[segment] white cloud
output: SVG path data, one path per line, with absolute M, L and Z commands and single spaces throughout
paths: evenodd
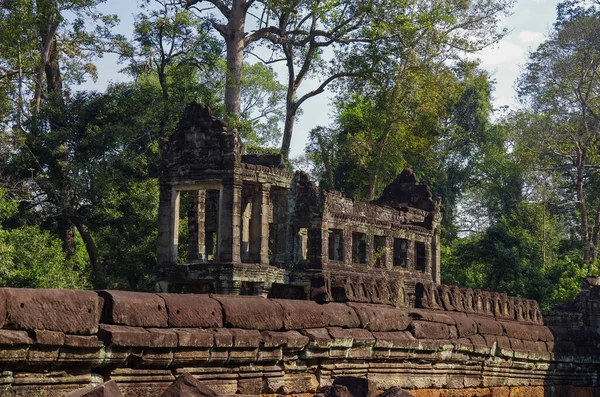
M 530 46 L 536 46 L 544 40 L 544 35 L 542 32 L 534 31 L 520 31 L 517 36 L 519 41 L 523 44 Z
M 495 46 L 487 48 L 479 53 L 478 57 L 481 61 L 481 66 L 487 69 L 492 69 L 507 63 L 515 63 L 515 61 L 520 61 L 523 57 L 525 53 L 525 48 L 515 43 L 511 40 L 506 39 Z

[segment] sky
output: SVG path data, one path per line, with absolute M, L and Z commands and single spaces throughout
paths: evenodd
M 517 0 L 510 16 L 501 21 L 501 25 L 510 31 L 500 42 L 483 50 L 474 56 L 480 59 L 482 67 L 489 72 L 492 78 L 496 82 L 493 97 L 494 107 L 507 106 L 511 108 L 519 107 L 515 95 L 515 83 L 530 51 L 536 49 L 539 44 L 543 42 L 556 18 L 556 8 L 557 0 Z M 295 126 L 291 146 L 291 158 L 303 154 L 309 131 L 316 126 L 328 126 L 332 117 L 330 104 L 332 96 L 328 91 L 306 101 L 302 107 L 303 112 Z M 121 22 L 117 30 L 128 38 L 132 38 L 134 16 L 139 13 L 136 0 L 108 0 L 99 7 L 102 12 L 109 14 L 117 14 Z M 127 75 L 119 72 L 125 65 L 118 63 L 117 57 L 108 55 L 98 61 L 98 81 L 88 82 L 81 86 L 82 89 L 104 90 L 109 83 L 129 80 Z M 311 90 L 318 86 L 319 82 L 314 79 L 303 83 L 300 93 Z M 286 77 L 283 65 L 274 68 L 283 83 Z

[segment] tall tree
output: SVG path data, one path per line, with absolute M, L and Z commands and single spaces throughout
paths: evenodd
M 116 17 L 99 13 L 95 7 L 103 1 L 95 0 L 37 0 L 33 2 L 17 0 L 9 2 L 3 9 L 0 30 L 2 48 L 13 48 L 0 56 L 0 64 L 8 70 L 4 86 L 17 105 L 11 115 L 3 121 L 2 127 L 5 133 L 14 137 L 18 145 L 16 149 L 21 156 L 9 155 L 12 160 L 7 168 L 17 177 L 29 176 L 29 185 L 36 195 L 51 206 L 57 230 L 63 242 L 63 248 L 68 255 L 74 254 L 74 225 L 82 238 L 88 252 L 94 275 L 99 282 L 103 282 L 104 274 L 93 239 L 85 220 L 80 217 L 77 211 L 84 204 L 75 196 L 72 187 L 73 175 L 69 173 L 69 160 L 73 153 L 67 133 L 68 118 L 65 107 L 69 94 L 69 83 L 80 82 L 88 75 L 95 76 L 95 68 L 91 62 L 96 57 L 107 51 L 124 51 L 128 48 L 122 36 L 113 35 L 109 29 L 118 21 Z M 86 30 L 86 22 L 89 18 L 100 22 L 93 31 Z M 67 13 L 71 16 L 68 20 L 63 15 Z M 17 128 L 12 129 L 11 120 Z
M 138 14 L 134 27 L 134 39 L 137 46 L 127 70 L 136 77 L 150 72 L 156 75 L 162 92 L 163 114 L 160 126 L 160 133 L 164 135 L 171 108 L 171 84 L 177 84 L 181 87 L 180 82 L 173 81 L 174 74 L 183 82 L 189 82 L 191 76 L 197 77 L 196 70 L 208 73 L 216 68 L 216 63 L 220 58 L 222 50 L 220 44 L 210 33 L 210 26 L 208 22 L 197 17 L 190 11 L 165 1 L 155 0 L 147 12 Z
M 541 116 L 528 118 L 533 122 L 522 135 L 523 143 L 528 142 L 531 151 L 552 160 L 551 165 L 557 172 L 561 172 L 570 179 L 579 213 L 580 228 L 579 232 L 583 249 L 583 263 L 587 265 L 596 261 L 598 254 L 598 244 L 600 236 L 600 201 L 596 199 L 598 193 L 590 190 L 593 186 L 589 184 L 599 165 L 598 148 L 600 141 L 600 14 L 575 12 L 572 18 L 560 21 L 545 42 L 533 53 L 519 82 L 519 94 L 524 103 Z
M 216 8 L 221 18 L 213 17 L 211 21 L 216 30 L 223 36 L 227 49 L 227 86 L 225 101 L 227 110 L 236 120 L 239 116 L 240 106 L 242 62 L 245 49 L 262 42 L 276 54 L 265 62 L 285 61 L 288 72 L 288 89 L 282 153 L 288 155 L 294 123 L 298 110 L 304 101 L 323 92 L 331 82 L 341 77 L 358 76 L 373 69 L 373 63 L 385 64 L 396 59 L 399 51 L 414 51 L 418 46 L 448 53 L 452 50 L 471 51 L 495 41 L 501 35 L 496 26 L 498 19 L 510 7 L 511 1 L 478 1 L 466 4 L 462 1 L 431 2 L 427 5 L 393 0 L 366 0 L 325 2 L 320 0 L 293 0 L 278 2 L 247 0 L 233 0 L 231 4 L 216 0 L 205 0 Z M 319 74 L 321 81 L 317 88 L 298 96 L 298 89 L 310 73 Z M 333 48 L 335 55 L 329 66 L 324 61 L 326 47 Z M 248 15 L 255 18 L 254 30 L 245 33 L 246 19 Z M 203 0 L 186 0 L 187 7 L 197 7 Z M 426 36 L 430 39 L 435 38 L 435 44 L 430 40 L 423 40 Z M 359 59 L 369 59 L 366 63 Z M 394 56 L 389 50 L 394 49 Z M 414 44 L 421 42 L 429 44 Z

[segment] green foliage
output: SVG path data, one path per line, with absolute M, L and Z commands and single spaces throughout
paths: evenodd
M 539 179 L 547 181 L 545 188 L 570 212 L 565 219 L 580 240 L 583 254 L 583 265 L 595 263 L 598 256 L 600 224 L 596 215 L 600 206 L 597 169 L 600 164 L 599 148 L 600 140 L 600 77 L 600 14 L 595 6 L 588 7 L 583 2 L 565 1 L 558 6 L 559 18 L 547 40 L 532 53 L 518 82 L 519 95 L 526 108 L 511 115 L 515 127 L 515 137 L 517 152 L 530 167 L 540 171 L 532 172 Z
M 255 148 L 271 148 L 277 145 L 282 135 L 279 124 L 285 117 L 285 101 L 286 89 L 277 79 L 277 74 L 269 67 L 261 63 L 244 63 L 243 67 L 241 108 L 237 128 L 239 133 L 247 148 L 251 151 Z M 219 99 L 219 104 L 212 109 L 215 116 L 224 119 L 226 118 L 224 105 L 221 101 L 225 94 L 225 86 L 226 64 L 222 58 L 217 64 L 217 68 L 211 73 L 211 77 L 206 81 L 207 87 Z
M 89 288 L 89 270 L 84 262 L 79 261 L 77 257 L 68 259 L 62 250 L 62 244 L 60 240 L 38 226 L 24 225 L 9 229 L 0 228 L 0 286 L 5 287 L 30 288 Z M 15 215 L 18 205 L 16 200 L 8 198 L 5 190 L 0 188 L 0 224 Z
M 545 308 L 552 302 L 568 300 L 573 298 L 579 290 L 581 279 L 585 274 L 580 270 L 581 258 L 574 257 L 572 251 L 561 252 L 559 231 L 557 222 L 542 205 L 523 202 L 514 207 L 511 212 L 482 232 L 455 240 L 453 245 L 442 248 L 442 281 L 446 283 L 487 290 L 504 292 L 510 295 L 537 299 Z
M 153 265 L 156 261 L 155 244 L 157 233 L 158 186 L 156 179 L 146 179 L 139 181 L 123 181 L 122 185 L 113 185 L 109 187 L 98 204 L 93 216 L 95 235 L 103 260 L 106 265 L 110 288 L 122 289 L 149 290 L 153 289 L 150 279 L 150 273 Z

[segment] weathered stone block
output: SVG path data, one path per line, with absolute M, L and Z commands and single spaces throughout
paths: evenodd
M 207 295 L 185 294 L 157 294 L 163 298 L 166 305 L 168 316 L 168 322 L 170 327 L 191 328 L 219 328 L 223 327 L 223 315 L 221 306 L 219 302 Z
M 26 331 L 1 330 L 0 331 L 0 345 L 8 346 L 25 345 L 29 345 L 34 343 L 32 339 Z
M 314 329 L 307 329 L 301 330 L 302 334 L 308 337 L 310 341 L 310 344 L 316 347 L 321 348 L 331 348 L 333 341 L 326 328 L 316 328 Z
M 53 346 L 39 345 L 34 345 L 29 348 L 27 355 L 27 366 L 31 368 L 31 367 L 40 368 L 49 367 L 58 360 L 59 354 L 59 349 Z
M 96 368 L 103 364 L 105 356 L 105 351 L 101 346 L 91 347 L 73 347 L 65 345 L 66 346 L 60 348 L 57 361 L 60 366 L 64 368 L 75 367 L 79 369 L 86 368 Z
M 151 335 L 146 329 L 138 327 L 134 327 L 115 325 L 101 324 L 98 334 L 98 338 L 106 345 L 112 344 L 125 347 L 151 347 L 153 343 Z
M 151 349 L 144 349 L 140 358 L 135 365 L 138 368 L 168 368 L 173 362 L 173 357 L 174 355 L 172 349 L 164 348 L 153 348 Z
M 214 347 L 233 347 L 233 335 L 229 329 L 222 329 L 213 329 L 212 332 L 214 336 Z
M 283 355 L 282 348 L 260 348 L 257 354 L 257 360 L 260 361 L 272 361 L 274 362 L 279 361 L 283 359 Z
M 349 347 L 353 346 L 374 345 L 375 341 L 375 338 L 371 332 L 365 329 L 359 328 L 347 329 L 336 327 L 330 327 L 326 329 L 328 329 L 329 333 L 334 340 L 341 339 L 346 339 L 351 341 Z
M 361 323 L 361 327 L 375 332 L 398 331 L 402 331 L 407 330 L 410 323 L 410 320 L 406 311 L 404 310 L 381 305 L 354 303 L 348 303 L 347 305 L 353 308 L 357 313 Z
M 446 340 L 450 338 L 450 333 L 448 325 L 441 323 L 432 323 L 424 321 L 416 321 L 416 320 L 411 323 L 409 330 L 417 339 L 444 339 Z
M 456 317 L 466 317 L 466 315 L 458 316 L 451 315 L 450 312 L 447 313 L 439 311 L 420 309 L 411 309 L 409 312 L 409 316 L 411 319 L 432 322 L 436 322 L 445 324 L 452 325 L 456 324 Z
M 104 305 L 101 319 L 102 323 L 109 324 L 124 325 L 134 327 L 153 327 L 164 328 L 168 327 L 168 319 L 167 312 L 163 298 L 156 294 L 125 291 L 110 291 L 106 290 L 97 292 L 104 299 Z
M 68 335 L 67 333 L 64 337 L 64 346 L 77 347 L 90 348 L 102 346 L 102 345 L 99 341 L 97 336 L 94 335 L 90 336 Z
M 209 330 L 198 329 L 190 328 L 175 328 L 171 330 L 177 335 L 178 339 L 178 346 L 183 347 L 212 347 L 214 344 L 214 333 Z
M 456 319 L 456 326 L 459 338 L 464 338 L 473 335 L 477 334 L 478 330 L 477 323 L 471 318 L 464 316 L 454 318 Z
M 181 347 L 173 352 L 173 365 L 178 367 L 182 366 L 186 366 L 199 365 L 205 363 L 210 360 L 211 356 L 210 348 L 194 347 Z
M 256 348 L 260 346 L 261 339 L 261 335 L 259 331 L 255 330 L 233 329 L 229 329 L 233 337 L 233 347 L 240 348 Z
M 111 381 L 104 383 L 101 385 L 91 388 L 80 389 L 69 394 L 65 397 L 121 397 L 123 396 L 116 383 L 113 379 Z
M 250 395 L 257 395 L 261 394 L 263 386 L 262 378 L 251 378 L 249 379 L 242 379 L 238 380 L 238 387 L 237 394 Z
M 98 329 L 99 299 L 95 292 L 91 291 L 60 290 L 50 289 L 19 289 L 7 288 L 2 290 L 6 297 L 6 319 L 5 328 L 32 330 L 47 330 L 67 333 L 88 335 L 96 333 Z
M 150 328 L 145 329 L 150 333 L 151 343 L 151 347 L 164 348 L 170 348 L 178 346 L 178 336 L 173 330 L 169 329 Z
M 502 322 L 501 324 L 504 330 L 504 334 L 510 338 L 514 338 L 533 341 L 538 339 L 537 333 L 533 326 L 529 325 L 520 324 L 515 322 Z
M 475 321 L 477 325 L 479 334 L 502 335 L 504 331 L 502 326 L 499 322 L 494 319 L 487 318 L 478 316 L 469 315 L 469 317 Z
M 295 373 L 291 374 L 285 374 L 283 384 L 279 391 L 284 394 L 291 394 L 310 393 L 315 392 L 319 385 L 315 375 L 311 374 L 305 374 Z
M 376 339 L 375 347 L 377 348 L 406 349 L 414 348 L 418 346 L 418 342 L 415 338 L 410 332 L 406 331 L 399 331 L 397 332 L 373 332 L 372 334 Z
M 474 346 L 479 346 L 486 347 L 488 346 L 485 339 L 480 335 L 473 335 L 467 338 L 468 339 L 469 339 Z
M 312 301 L 288 300 L 279 299 L 274 302 L 279 303 L 282 307 L 284 315 L 284 328 L 288 330 L 294 330 L 304 328 L 316 328 L 332 326 L 347 327 L 347 328 L 358 327 L 360 324 L 359 318 L 354 310 L 346 305 L 341 303 L 332 303 L 320 304 Z
M 296 331 L 277 332 L 275 331 L 263 331 L 261 334 L 262 339 L 265 347 L 275 347 L 282 346 L 286 349 L 301 349 L 309 343 L 309 338 Z
M 196 379 L 190 373 L 184 373 L 178 377 L 172 385 L 168 387 L 166 391 L 162 395 L 162 397 L 221 397 L 221 394 L 214 391 Z
M 512 351 L 513 350 L 522 351 L 526 351 L 525 345 L 523 341 L 521 339 L 513 338 L 509 338 L 510 343 Z
M 19 372 L 14 374 L 12 385 L 14 396 L 23 397 L 36 397 L 40 396 L 49 397 L 63 397 L 77 390 L 87 387 L 91 384 L 98 384 L 99 377 L 92 374 L 88 371 L 46 371 L 37 373 L 31 372 Z
M 64 345 L 64 341 L 65 337 L 64 333 L 60 332 L 44 330 L 33 330 L 29 331 L 29 335 L 34 339 L 36 344 L 41 345 L 61 346 Z
M 241 297 L 233 296 L 213 295 L 212 297 L 222 305 L 224 314 L 224 323 L 228 326 L 234 328 L 257 330 L 261 331 L 266 330 L 277 331 L 283 329 L 283 309 L 279 304 L 271 300 L 261 297 L 255 297 L 245 296 Z

